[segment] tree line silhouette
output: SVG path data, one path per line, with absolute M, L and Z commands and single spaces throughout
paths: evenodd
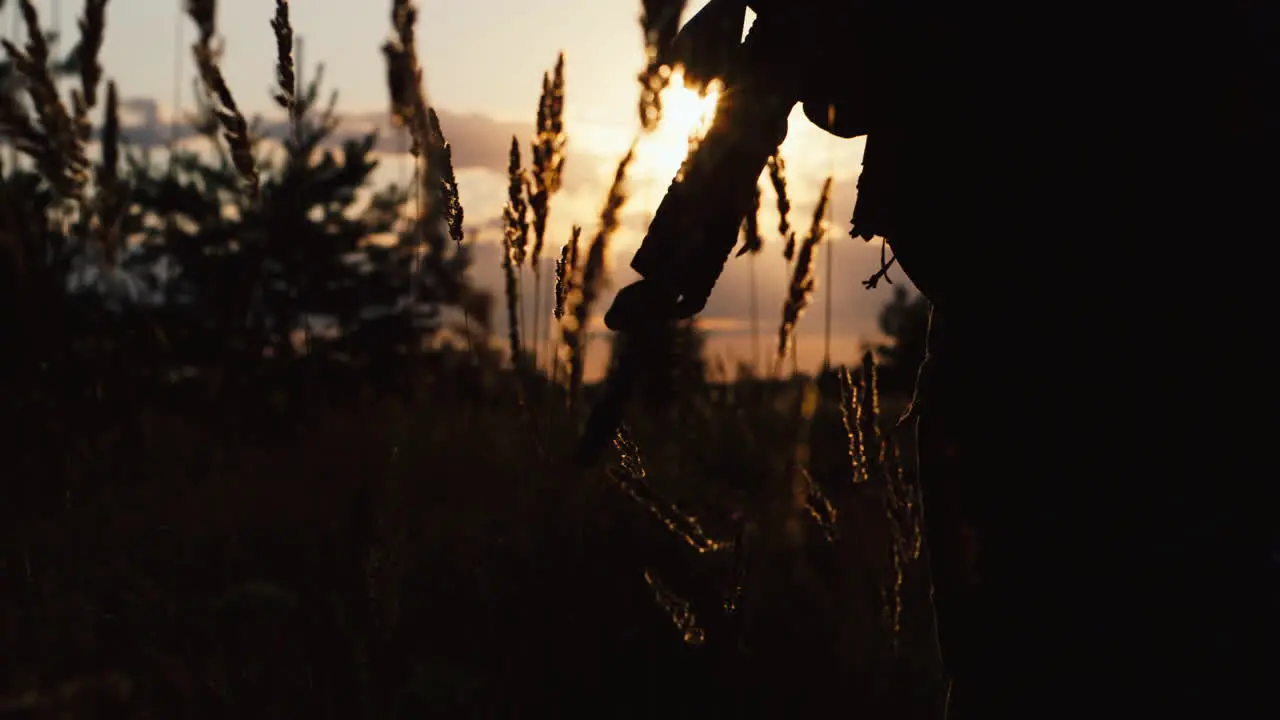
M 116 185 L 111 212 L 83 213 L 64 200 L 40 169 L 37 148 L 13 132 L 31 112 L 25 94 L 27 79 L 8 61 L 0 69 L 1 124 L 14 141 L 0 181 L 0 242 L 6 375 L 33 390 L 100 385 L 111 373 L 163 384 L 179 377 L 225 380 L 278 377 L 280 369 L 300 364 L 344 369 L 380 383 L 404 381 L 409 359 L 453 330 L 475 332 L 487 324 L 487 296 L 467 284 L 468 249 L 424 228 L 406 209 L 415 201 L 410 189 L 395 183 L 374 187 L 376 134 L 345 142 L 338 151 L 325 148 L 337 125 L 337 92 L 323 96 L 323 65 L 301 88 L 288 137 L 269 138 L 249 127 L 262 183 L 257 197 L 242 192 L 232 158 L 218 138 L 217 110 L 201 101 L 189 121 L 208 142 L 188 143 L 165 151 L 132 147 L 119 122 L 114 85 L 109 86 L 91 183 Z M 80 73 L 74 49 L 67 59 L 48 62 L 56 78 Z M 470 314 L 466 329 L 452 328 L 450 308 Z

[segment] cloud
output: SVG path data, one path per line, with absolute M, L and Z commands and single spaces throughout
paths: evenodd
M 721 335 L 747 333 L 751 332 L 751 323 L 746 319 L 734 317 L 720 317 L 703 315 L 696 318 L 696 324 L 700 330 L 706 333 Z
M 532 123 L 502 121 L 479 113 L 459 113 L 437 107 L 442 129 L 452 148 L 452 158 L 455 171 L 482 169 L 505 175 L 508 167 L 510 144 L 513 136 L 519 138 L 524 162 L 529 163 L 529 140 L 533 131 Z M 130 98 L 121 101 L 123 135 L 131 143 L 145 147 L 165 147 L 172 139 L 185 140 L 195 137 L 195 131 L 185 119 L 174 120 L 153 98 Z M 338 113 L 339 125 L 324 147 L 335 149 L 347 141 L 362 138 L 371 133 L 377 133 L 376 152 L 394 155 L 406 154 L 409 146 L 402 130 L 393 127 L 388 112 Z M 610 160 L 570 146 L 563 181 L 566 190 L 594 184 L 602 176 L 602 169 Z M 268 137 L 285 138 L 290 130 L 285 118 L 260 118 L 259 131 Z
M 438 109 L 442 127 L 454 145 L 453 157 L 456 168 L 485 167 L 493 169 L 506 169 L 506 152 L 512 135 L 527 136 L 531 129 L 527 124 L 502 122 L 477 114 L 458 114 Z M 195 131 L 188 121 L 165 112 L 153 98 L 127 98 L 121 102 L 123 130 L 130 141 L 143 146 L 166 145 L 173 136 L 183 139 L 195 136 Z M 409 148 L 400 131 L 392 126 L 388 114 L 384 112 L 338 113 L 339 123 L 327 145 L 340 148 L 343 142 L 373 133 L 378 135 L 376 150 L 387 152 L 405 152 Z M 286 117 L 257 118 L 259 131 L 269 137 L 286 138 L 290 131 Z

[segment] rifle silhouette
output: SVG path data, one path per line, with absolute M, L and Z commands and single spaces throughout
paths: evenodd
M 769 0 L 713 0 L 683 27 L 663 56 L 684 68 L 685 85 L 701 89 L 716 79 L 723 84 L 712 126 L 686 163 L 684 173 L 668 189 L 630 266 L 642 277 L 619 291 L 603 320 L 622 345 L 605 381 L 603 395 L 593 407 L 575 455 L 580 463 L 593 464 L 615 436 L 640 369 L 646 363 L 662 360 L 645 352 L 676 321 L 690 318 L 703 309 L 731 254 L 761 174 L 787 135 L 789 114 L 799 102 L 811 123 L 843 139 L 866 134 L 874 103 L 869 95 L 867 51 L 857 36 L 858 29 L 873 21 L 870 10 L 856 2 L 832 9 L 828 3 Z M 855 232 L 860 236 L 884 235 L 884 213 L 869 209 L 882 201 L 876 174 L 864 171 L 855 215 L 865 220 Z M 745 40 L 741 37 L 747 7 L 758 13 Z

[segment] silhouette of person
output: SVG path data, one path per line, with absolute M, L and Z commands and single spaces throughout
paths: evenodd
M 634 330 L 657 311 L 689 316 L 701 309 L 731 250 L 760 170 L 786 134 L 786 115 L 800 102 L 809 118 L 837 136 L 868 136 L 852 233 L 886 238 L 903 270 L 933 304 L 928 347 L 913 406 L 942 655 L 952 679 L 951 718 L 1126 716 L 1173 711 L 1241 718 L 1252 709 L 1243 692 L 1260 671 L 1247 651 L 1249 606 L 1264 597 L 1242 584 L 1247 530 L 1233 463 L 1245 457 L 1245 436 L 1228 423 L 1231 394 L 1214 358 L 1188 347 L 1191 318 L 1212 318 L 1194 331 L 1239 338 L 1225 324 L 1240 317 L 1238 286 L 1212 290 L 1202 238 L 1237 244 L 1260 232 L 1277 129 L 1263 90 L 1275 83 L 1275 11 L 1240 2 L 1139 10 L 1089 2 L 1060 6 L 1013 3 L 751 1 L 758 17 L 743 45 L 729 28 L 741 23 L 742 0 L 714 0 L 677 40 L 682 58 L 727 78 L 714 125 L 679 185 L 672 186 L 632 264 L 644 279 L 620 292 L 605 321 L 613 330 Z M 988 357 L 997 346 L 1016 347 L 1017 357 Z M 994 342 L 1016 327 L 1017 344 Z

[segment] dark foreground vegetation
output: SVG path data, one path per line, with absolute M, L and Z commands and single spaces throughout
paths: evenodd
M 438 389 L 418 404 L 371 398 L 336 408 L 316 399 L 272 408 L 269 399 L 134 406 L 102 418 L 25 428 L 21 470 L 6 480 L 4 578 L 6 704 L 71 702 L 86 711 L 113 697 L 133 716 L 256 716 L 385 717 L 421 709 L 462 717 L 592 709 L 613 716 L 682 716 L 703 709 L 860 708 L 906 717 L 931 717 L 941 687 L 912 512 L 881 475 L 854 484 L 839 402 L 820 403 L 808 433 L 797 433 L 800 400 L 809 384 L 710 386 L 660 425 L 637 421 L 634 432 L 650 485 L 614 479 L 617 468 L 583 474 L 541 451 L 508 378 L 494 377 L 494 393 L 481 398 Z M 535 406 L 547 448 L 569 447 L 575 438 L 571 418 L 549 403 Z M 745 539 L 741 547 L 698 552 L 701 545 Z M 627 487 L 652 490 L 654 509 L 627 492 Z M 705 536 L 689 529 L 686 516 L 696 516 Z

